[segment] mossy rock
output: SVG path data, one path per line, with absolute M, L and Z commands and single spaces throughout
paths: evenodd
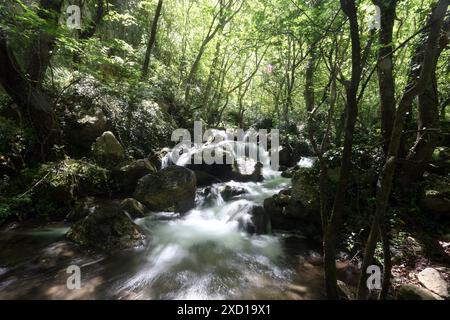
M 124 147 L 120 143 L 116 138 L 112 132 L 106 131 L 93 143 L 92 148 L 92 152 L 93 156 L 97 163 L 107 168 L 113 168 L 125 164 L 126 159 L 126 155 Z
M 118 169 L 114 169 L 112 172 L 112 176 L 114 181 L 115 186 L 119 191 L 121 193 L 127 196 L 132 194 L 136 187 L 138 180 L 144 176 L 148 174 L 153 173 L 157 171 L 151 162 L 147 159 L 140 159 L 134 161 L 131 163 Z
M 48 195 L 57 200 L 65 201 L 66 200 L 71 200 L 78 196 L 95 195 L 103 195 L 108 193 L 108 187 L 109 171 L 99 166 L 83 160 L 66 159 L 62 161 L 54 163 L 47 163 L 40 166 L 36 178 L 42 177 L 41 182 L 37 188 L 37 192 L 43 195 Z
M 14 189 L 9 191 L 13 194 L 20 194 L 20 200 L 29 200 L 26 210 L 23 206 L 23 201 L 21 201 L 21 210 L 26 212 L 30 215 L 36 215 L 50 219 L 55 219 L 64 217 L 72 207 L 73 201 L 78 198 L 90 195 L 107 195 L 109 192 L 109 171 L 85 160 L 76 160 L 68 158 L 58 162 L 45 163 L 36 168 L 29 168 L 22 171 L 18 177 L 13 181 Z
M 318 184 L 318 171 L 315 167 L 309 168 L 302 167 L 293 174 L 292 180 L 292 196 L 293 200 L 301 202 L 305 207 L 309 211 L 319 211 L 320 202 Z
M 66 236 L 72 241 L 86 247 L 101 251 L 106 251 L 119 250 L 143 245 L 146 238 L 140 227 L 133 222 L 128 214 L 119 208 L 119 201 L 106 201 L 93 212 L 72 225 Z
M 195 204 L 196 182 L 196 178 L 195 174 L 192 170 L 178 166 L 170 166 L 155 173 L 149 174 L 143 177 L 139 180 L 135 191 L 133 197 L 147 206 L 150 210 L 157 211 L 174 211 L 183 213 L 193 208 Z

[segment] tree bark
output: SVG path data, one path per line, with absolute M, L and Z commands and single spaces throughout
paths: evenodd
M 53 107 L 49 98 L 33 85 L 35 84 L 26 78 L 20 70 L 19 66 L 14 56 L 10 51 L 7 42 L 6 35 L 0 29 L 0 83 L 8 94 L 19 107 L 23 119 L 27 119 L 35 131 L 42 158 L 45 158 L 45 154 L 53 145 L 59 135 L 59 128 L 56 121 Z
M 142 79 L 143 79 L 148 75 L 148 71 L 150 60 L 151 55 L 156 39 L 158 23 L 161 14 L 163 2 L 163 0 L 159 0 L 157 6 L 152 24 L 150 36 L 147 47 L 144 61 L 142 71 Z
M 430 79 L 425 85 L 424 91 L 418 95 L 418 131 L 415 143 L 407 155 L 407 160 L 401 168 L 400 173 L 400 185 L 407 188 L 414 187 L 423 175 L 427 164 L 432 158 L 433 153 L 439 142 L 440 117 L 439 102 L 436 71 L 439 56 L 446 47 L 449 41 L 447 34 L 450 29 L 450 22 L 447 20 L 443 27 L 439 42 L 436 56 L 433 63 Z M 424 39 L 422 44 L 418 48 L 418 57 L 423 58 L 425 49 L 426 41 Z
M 55 34 L 51 34 L 42 29 L 37 31 L 36 40 L 34 41 L 29 49 L 27 72 L 29 79 L 34 87 L 39 88 L 41 85 L 49 65 L 56 43 L 56 38 Z M 40 18 L 44 19 L 46 23 L 55 29 L 58 25 L 59 16 L 61 11 L 63 0 L 41 0 L 40 2 L 38 14 Z
M 335 196 L 330 220 L 323 240 L 324 254 L 325 282 L 327 295 L 329 299 L 338 299 L 337 281 L 336 272 L 336 242 L 337 232 L 340 228 L 343 213 L 346 190 L 351 167 L 351 162 L 353 139 L 354 130 L 358 112 L 357 94 L 361 79 L 362 68 L 361 67 L 361 46 L 359 34 L 359 29 L 356 4 L 354 0 L 340 0 L 341 6 L 343 11 L 349 19 L 352 48 L 352 73 L 350 83 L 346 89 L 347 100 L 346 109 L 346 118 L 343 154 L 341 164 L 339 180 Z
M 393 30 L 396 14 L 397 0 L 384 1 L 380 0 L 373 0 L 373 3 L 380 8 L 380 21 L 379 44 L 378 57 L 379 61 L 377 69 L 379 89 L 380 102 L 381 120 L 382 136 L 385 142 L 384 146 L 385 154 L 387 152 L 389 141 L 391 135 L 395 112 L 395 83 L 393 75 L 393 58 L 392 53 L 393 47 L 392 43 L 393 35 Z

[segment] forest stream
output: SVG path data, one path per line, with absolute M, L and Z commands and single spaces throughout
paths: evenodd
M 0 234 L 0 243 L 8 243 L 8 247 L 0 249 L 0 298 L 93 299 L 305 299 L 322 298 L 322 274 L 320 268 L 305 261 L 318 256 L 317 246 L 298 233 L 276 231 L 269 235 L 248 234 L 240 228 L 245 222 L 253 205 L 261 205 L 264 199 L 286 188 L 290 183 L 290 179 L 281 177 L 279 172 L 270 170 L 267 153 L 262 155 L 264 182 L 239 182 L 231 181 L 197 189 L 196 207 L 182 216 L 177 213 L 167 212 L 152 213 L 134 221 L 143 229 L 150 239 L 144 247 L 119 252 L 108 255 L 99 254 L 87 255 L 63 238 L 69 227 L 63 223 L 5 231 Z M 82 287 L 76 291 L 67 289 L 66 282 L 69 275 L 65 272 L 69 265 L 81 266 Z M 224 185 L 246 191 L 228 201 L 224 200 L 219 191 Z M 310 166 L 313 160 L 305 158 L 299 164 Z

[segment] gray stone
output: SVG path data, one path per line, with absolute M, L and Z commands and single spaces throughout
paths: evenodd
M 119 165 L 123 163 L 126 158 L 125 150 L 118 140 L 116 138 L 112 132 L 106 131 L 96 140 L 92 146 L 92 152 L 95 160 L 100 164 L 108 168 L 111 168 Z
M 449 298 L 448 285 L 446 281 L 442 276 L 438 270 L 431 268 L 426 268 L 418 274 L 418 279 L 422 285 L 424 285 L 428 289 L 433 292 L 445 298 Z
M 193 208 L 195 204 L 196 184 L 196 176 L 192 170 L 179 166 L 170 166 L 160 171 L 146 175 L 139 180 L 133 197 L 147 206 L 150 210 L 157 211 L 174 211 L 183 213 Z

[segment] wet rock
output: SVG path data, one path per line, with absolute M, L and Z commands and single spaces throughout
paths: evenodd
M 236 186 L 232 186 L 226 185 L 225 187 L 220 190 L 220 194 L 225 201 L 228 201 L 234 197 L 244 194 L 247 192 L 244 188 L 241 188 Z
M 164 148 L 155 152 L 151 152 L 151 153 L 147 155 L 147 157 L 156 167 L 159 170 L 170 165 L 174 165 L 175 164 L 171 162 L 170 157 L 167 156 L 170 151 L 170 149 L 168 148 Z
M 446 281 L 442 276 L 438 270 L 431 268 L 426 268 L 418 274 L 418 279 L 421 284 L 431 291 L 437 294 L 442 297 L 446 298 L 450 297 L 448 290 L 448 285 Z
M 196 178 L 193 171 L 183 167 L 177 166 L 170 166 L 160 171 L 146 175 L 139 180 L 133 197 L 147 206 L 150 210 L 159 211 L 174 211 L 183 213 L 193 208 L 195 204 L 196 184 Z
M 126 155 L 125 150 L 118 140 L 116 138 L 112 132 L 106 131 L 93 143 L 92 148 L 92 152 L 93 156 L 97 163 L 103 166 L 108 168 L 112 168 L 117 166 L 123 164 L 126 159 Z
M 397 299 L 400 300 L 443 300 L 439 296 L 428 290 L 419 286 L 410 284 L 406 284 L 408 285 L 403 285 L 398 289 L 397 294 Z
M 128 198 L 123 200 L 120 204 L 120 210 L 121 210 L 128 214 L 133 218 L 140 218 L 145 216 L 146 208 L 144 205 L 135 199 L 132 198 Z
M 70 220 L 71 221 L 78 221 L 88 216 L 88 215 L 96 210 L 98 205 L 95 198 L 93 197 L 87 197 L 76 201 L 74 207 L 68 215 L 67 215 L 66 219 Z
M 136 188 L 137 183 L 139 179 L 148 174 L 156 172 L 156 169 L 148 159 L 140 159 L 134 161 L 128 165 L 124 166 L 119 169 L 112 172 L 112 175 L 116 185 L 121 193 L 127 195 L 131 195 Z
M 202 171 L 194 170 L 195 176 L 196 174 L 197 184 L 199 186 L 208 186 L 212 184 L 222 182 L 218 178 L 206 172 Z
M 236 163 L 234 167 L 232 175 L 232 180 L 242 182 L 260 182 L 264 180 L 264 178 L 262 172 L 263 168 L 263 164 L 261 162 L 257 162 L 255 165 L 253 172 L 250 174 L 242 174 L 239 170 L 239 169 Z
M 101 206 L 95 208 L 93 212 L 77 222 L 73 224 L 67 234 L 67 238 L 81 245 L 98 250 L 105 251 L 134 247 L 142 245 L 146 237 L 141 230 L 131 219 L 127 213 L 119 209 L 119 205 L 117 201 L 104 202 Z
M 265 209 L 261 206 L 253 206 L 250 211 L 250 214 L 240 218 L 238 221 L 240 229 L 241 229 L 250 234 L 267 234 L 271 233 L 271 223 L 270 218 Z
M 291 195 L 291 189 L 281 190 L 280 193 L 264 200 L 264 207 L 270 218 L 273 229 L 292 230 L 299 230 L 307 236 L 316 236 L 320 230 L 320 220 L 317 213 L 308 211 L 302 203 L 294 199 Z
M 284 166 L 288 167 L 292 166 L 294 161 L 292 155 L 293 152 L 292 147 L 288 146 L 282 146 L 281 150 L 279 152 L 279 164 L 282 166 Z

